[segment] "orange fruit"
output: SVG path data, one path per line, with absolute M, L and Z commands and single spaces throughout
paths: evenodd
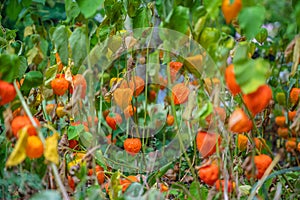
M 242 8 L 242 0 L 234 0 L 232 4 L 231 5 L 230 0 L 223 0 L 221 9 L 222 9 L 223 14 L 225 18 L 226 23 L 229 24 L 232 20 L 238 16 L 238 14 Z
M 262 178 L 263 175 L 266 170 L 272 162 L 272 158 L 270 156 L 263 154 L 259 155 L 254 157 L 254 162 L 257 170 L 256 174 L 256 178 L 258 179 Z
M 73 94 L 74 90 L 75 89 L 80 87 L 81 89 L 81 98 L 84 98 L 86 94 L 87 85 L 86 80 L 83 75 L 80 74 L 76 74 L 78 75 L 73 76 L 73 81 L 72 79 L 73 84 L 73 88 L 71 84 L 71 87 L 69 89 L 70 93 Z
M 122 192 L 125 192 L 127 188 L 131 185 L 131 183 L 135 182 L 139 182 L 139 181 L 136 176 L 128 176 L 127 179 L 123 178 L 125 179 L 120 179 L 120 183 L 122 186 Z
M 297 149 L 300 153 L 300 143 L 298 143 L 297 148 Z
M 125 108 L 124 113 L 124 115 L 126 119 L 127 119 L 135 114 L 133 113 L 136 113 L 136 107 L 131 105 L 129 105 Z
M 75 183 L 73 178 L 69 175 L 67 176 L 68 178 L 68 183 L 70 188 L 74 191 L 75 191 Z
M 225 180 L 217 180 L 215 183 L 216 188 L 219 192 L 221 189 L 223 193 L 224 192 L 225 184 Z M 230 181 L 228 181 L 227 184 L 227 189 L 228 193 L 231 193 L 233 190 L 235 186 L 235 184 Z
M 122 122 L 122 118 L 119 114 L 115 113 L 116 114 L 110 114 L 106 117 L 106 121 L 109 126 L 114 130 L 118 129 L 117 128 L 117 125 L 120 125 Z
M 169 114 L 168 116 L 167 114 L 167 117 L 166 122 L 168 126 L 172 126 L 174 123 L 174 116 Z
M 78 141 L 74 139 L 68 141 L 69 143 L 69 148 L 74 149 L 78 147 Z
M 198 151 L 199 151 L 204 158 L 209 156 L 216 152 L 216 144 L 220 145 L 221 141 L 221 137 L 218 135 L 214 133 L 211 133 L 199 131 L 197 134 L 196 139 L 196 143 Z
M 30 158 L 32 159 L 41 157 L 42 156 L 44 151 L 44 147 L 42 142 L 38 136 L 34 135 L 30 136 L 29 136 L 27 140 L 26 151 L 26 155 Z
M 55 79 L 51 81 L 51 87 L 53 91 L 53 93 L 59 96 L 60 96 L 64 95 L 66 91 L 67 91 L 69 86 L 69 82 L 65 79 L 64 75 L 58 75 Z
M 172 95 L 174 102 L 175 105 L 177 105 L 185 103 L 188 99 L 189 93 L 190 91 L 188 87 L 186 87 L 184 83 L 180 83 L 173 86 L 172 91 Z
M 56 106 L 56 104 L 47 104 L 46 107 L 46 112 L 48 115 L 51 114 Z
M 296 115 L 296 111 L 289 111 L 288 114 L 288 119 L 291 121 L 293 121 Z
M 232 95 L 236 95 L 241 92 L 241 88 L 240 87 L 236 81 L 234 70 L 234 66 L 235 65 L 231 64 L 226 68 L 225 73 L 225 78 L 226 84 L 229 90 L 232 94 Z
M 1 80 L 0 81 L 0 106 L 4 105 L 12 101 L 16 96 L 16 91 L 13 85 L 14 84 L 11 84 L 5 81 Z
M 133 91 L 133 95 L 136 97 L 140 94 L 141 94 L 144 89 L 145 84 L 144 80 L 140 77 L 138 76 L 134 76 L 130 82 L 129 83 L 129 88 Z
M 160 192 L 168 192 L 169 189 L 168 186 L 164 185 L 166 184 L 161 183 L 160 186 Z
M 265 140 L 262 138 L 254 138 L 255 147 L 260 151 L 265 148 L 264 147 Z M 263 139 L 264 143 L 262 143 L 261 139 L 262 141 Z
M 234 133 L 240 133 L 247 132 L 251 130 L 253 125 L 252 122 L 241 108 L 237 108 L 231 115 L 229 119 L 228 126 L 229 126 L 229 130 Z
M 104 170 L 100 165 L 96 165 L 95 169 L 98 182 L 100 184 L 104 183 L 105 177 Z
M 272 98 L 272 91 L 271 89 L 267 84 L 260 86 L 256 91 L 248 94 L 243 95 L 243 100 L 245 104 L 249 110 L 253 115 L 253 116 L 262 111 L 267 107 L 269 103 Z
M 206 165 L 200 168 L 198 172 L 198 175 L 201 180 L 208 185 L 212 186 L 217 180 L 219 176 L 219 170 L 218 166 L 214 164 L 209 164 L 211 165 Z
M 151 102 L 155 101 L 157 94 L 156 96 L 156 91 L 154 90 L 150 90 L 149 93 L 148 97 Z
M 287 152 L 291 152 L 297 148 L 297 139 L 295 138 L 290 138 L 286 141 L 285 145 L 286 149 Z
M 33 135 L 37 135 L 37 133 L 29 118 L 30 117 L 24 116 L 16 116 L 12 121 L 11 125 L 12 131 L 15 137 L 18 138 L 18 131 L 26 126 L 28 126 L 27 132 L 29 136 Z M 40 126 L 40 124 L 37 118 L 34 118 L 35 121 L 38 126 Z
M 292 88 L 290 92 L 290 102 L 294 104 L 298 102 L 297 101 L 299 100 L 300 91 L 300 88 Z
M 170 62 L 170 71 L 171 79 L 172 83 L 174 80 L 175 82 L 176 76 L 178 72 L 181 68 L 183 65 L 183 63 L 179 62 Z
M 277 132 L 278 136 L 285 138 L 288 137 L 288 128 L 280 127 L 277 129 Z
M 212 113 L 205 118 L 207 119 L 205 119 L 208 124 L 210 124 L 212 120 L 212 119 L 216 119 L 217 115 L 221 121 L 224 122 L 226 118 L 226 112 L 224 108 L 220 107 L 215 107 L 213 111 L 213 113 Z
M 278 126 L 282 127 L 286 125 L 286 118 L 283 116 L 278 116 L 275 118 L 275 122 Z
M 247 148 L 248 140 L 247 136 L 246 136 L 242 134 L 238 134 L 238 149 L 242 151 L 246 150 Z
M 141 140 L 138 138 L 127 138 L 124 142 L 124 147 L 125 151 L 132 155 L 134 155 L 139 152 L 142 146 Z

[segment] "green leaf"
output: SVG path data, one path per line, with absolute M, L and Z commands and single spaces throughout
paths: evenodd
M 38 200 L 42 199 L 53 200 L 61 200 L 61 197 L 59 192 L 55 190 L 43 190 L 45 191 L 40 191 L 40 192 L 35 194 L 35 195 L 30 198 L 30 200 Z
M 127 188 L 124 194 L 125 198 L 126 199 L 131 199 L 135 197 L 139 197 L 143 192 L 143 186 L 139 183 L 135 182 L 131 184 L 130 185 L 128 188 L 128 190 Z
M 202 186 L 200 186 L 199 182 L 194 181 L 194 182 L 191 183 L 190 188 L 189 190 L 191 194 L 194 198 L 190 197 L 189 196 L 188 200 L 197 199 L 207 199 L 208 191 L 208 189 Z M 197 186 L 197 184 L 199 188 L 201 193 L 198 192 Z
M 240 42 L 238 46 L 235 51 L 233 61 L 233 63 L 239 62 L 245 60 L 249 59 L 248 58 L 248 43 L 246 42 Z
M 77 0 L 78 5 L 80 9 L 80 10 L 86 19 L 87 18 L 92 17 L 96 12 L 97 10 L 103 2 L 103 0 Z
M 91 146 L 93 139 L 93 135 L 89 132 L 82 132 L 79 134 L 79 138 L 82 145 L 87 148 Z
M 168 16 L 165 21 L 164 27 L 167 28 L 180 32 L 184 34 L 187 32 L 189 23 L 189 9 L 185 7 L 181 6 L 177 6 L 176 8 L 172 10 Z
M 69 126 L 67 133 L 68 135 L 68 140 L 77 139 L 78 139 L 79 135 L 84 132 L 84 125 L 80 124 L 81 125 L 73 126 Z
M 74 66 L 78 68 L 82 63 L 84 59 L 85 59 L 87 55 L 86 48 L 86 42 L 87 42 L 85 34 L 85 29 L 82 27 L 78 27 L 80 28 L 76 28 L 69 39 L 70 44 L 72 52 L 72 57 L 74 61 Z
M 21 90 L 25 92 L 26 93 L 27 93 L 33 88 L 39 86 L 43 83 L 43 74 L 41 72 L 37 71 L 31 71 L 26 74 L 25 79 L 21 87 Z
M 56 48 L 60 56 L 61 60 L 63 64 L 64 65 L 68 65 L 68 33 L 67 29 L 64 25 L 60 25 L 62 26 L 57 27 L 54 32 L 53 35 L 53 40 L 55 44 L 55 48 Z
M 131 18 L 136 16 L 137 11 L 140 6 L 141 2 L 141 0 L 126 0 L 127 8 L 127 12 L 129 17 L 131 17 Z
M 204 104 L 199 111 L 199 113 L 197 115 L 197 119 L 198 117 L 198 116 L 203 120 L 210 114 L 211 114 L 213 110 L 213 106 L 211 102 L 207 102 L 209 103 Z
M 269 63 L 261 58 L 254 60 L 251 59 L 247 61 L 243 61 L 237 62 L 234 65 L 234 69 L 236 80 L 239 85 L 240 86 L 243 93 L 246 94 L 256 91 L 257 88 L 262 85 L 266 83 L 266 79 L 267 79 L 266 75 L 268 71 L 270 66 Z
M 26 71 L 27 67 L 28 67 L 26 58 L 24 56 L 20 56 L 19 58 L 20 60 L 20 64 L 18 72 L 18 78 L 21 79 L 24 75 Z
M 151 23 L 150 22 L 151 16 L 151 12 L 149 8 L 147 7 L 143 7 L 139 9 L 138 9 L 137 13 L 134 18 L 133 16 L 132 24 L 134 29 L 138 28 L 149 27 L 150 27 Z
M 18 19 L 18 16 L 22 9 L 22 5 L 20 4 L 18 0 L 11 0 L 7 2 L 9 3 L 8 4 L 6 8 L 6 14 L 10 20 L 15 21 Z
M 155 3 L 155 7 L 157 10 L 158 14 L 161 18 L 163 21 L 166 17 L 167 18 L 168 13 L 172 13 L 171 12 L 173 8 L 173 6 L 174 0 L 156 0 Z
M 72 0 L 65 0 L 65 6 L 66 14 L 68 19 L 66 20 L 71 20 L 76 18 L 80 13 L 80 10 L 78 6 L 77 2 L 76 2 Z
M 264 21 L 266 12 L 265 8 L 262 6 L 254 6 L 252 7 L 245 7 L 245 8 L 241 10 L 240 14 L 238 15 L 238 19 L 241 29 L 243 30 L 246 37 L 249 40 L 255 37 L 260 30 L 260 28 L 262 25 Z
M 14 79 L 18 77 L 20 62 L 19 57 L 13 54 L 2 54 L 0 57 L 0 69 L 1 79 L 8 82 L 13 82 Z

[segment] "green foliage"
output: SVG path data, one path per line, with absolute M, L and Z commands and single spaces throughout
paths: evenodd
M 259 31 L 264 21 L 265 17 L 266 10 L 265 9 L 263 6 L 255 6 L 251 7 L 247 7 L 243 9 L 242 10 L 238 17 L 239 23 L 241 28 L 245 35 L 248 40 L 250 40 L 256 36 L 256 35 Z
M 60 26 L 58 26 L 53 33 L 53 36 L 52 36 L 54 44 L 55 44 L 55 48 L 56 48 L 58 52 L 62 62 L 64 65 L 68 65 L 68 55 L 69 57 L 68 50 L 68 31 L 66 27 L 67 26 L 62 25 Z

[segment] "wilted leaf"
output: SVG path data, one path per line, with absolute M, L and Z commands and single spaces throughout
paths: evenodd
M 19 137 L 15 146 L 6 163 L 6 167 L 8 167 L 15 166 L 19 164 L 25 160 L 26 156 L 26 148 L 28 135 L 27 132 L 27 128 L 29 127 L 26 127 L 22 129 L 18 132 Z
M 123 110 L 130 104 L 132 98 L 133 92 L 130 88 L 124 88 L 126 89 L 118 88 L 114 91 L 113 96 L 114 96 L 114 100 L 119 107 Z
M 299 62 L 300 58 L 300 37 L 299 34 L 296 38 L 295 36 L 295 41 L 296 39 L 295 43 L 293 55 L 293 64 L 291 72 L 291 75 L 294 76 L 294 74 L 295 74 L 298 67 Z
M 116 171 L 118 172 L 113 173 L 111 177 L 110 187 L 109 191 L 109 195 L 110 199 L 117 199 L 118 197 L 118 193 L 122 190 L 122 186 L 120 184 L 120 171 Z
M 182 119 L 186 120 L 190 120 L 192 116 L 192 112 L 195 107 L 196 105 L 197 107 L 197 101 L 196 103 L 197 95 L 195 91 L 191 91 L 188 98 L 188 102 L 186 107 L 182 115 Z
M 47 137 L 45 143 L 45 147 L 44 156 L 46 160 L 52 162 L 57 165 L 58 165 L 59 161 L 58 148 L 58 133 L 55 133 L 51 136 Z
M 28 57 L 27 60 L 29 65 L 33 63 L 37 65 L 41 62 L 44 57 L 42 53 L 38 47 L 35 46 L 27 52 L 26 56 Z
M 201 75 L 200 73 L 202 72 L 203 64 L 203 56 L 199 54 L 200 55 L 190 56 L 192 57 L 187 57 L 184 62 L 184 66 L 187 67 L 188 70 L 193 74 L 198 77 L 202 76 Z

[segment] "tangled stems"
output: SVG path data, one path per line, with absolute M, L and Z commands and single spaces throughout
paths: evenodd
M 20 100 L 23 107 L 32 124 L 37 131 L 38 133 L 38 135 L 44 145 L 45 142 L 45 139 L 42 133 L 34 119 L 26 102 L 16 83 L 16 81 L 14 81 L 14 87 Z M 50 165 L 53 171 L 56 182 L 58 186 L 59 187 L 64 199 L 67 200 L 69 200 L 69 197 L 63 184 L 59 175 L 57 167 L 54 163 L 51 162 Z

